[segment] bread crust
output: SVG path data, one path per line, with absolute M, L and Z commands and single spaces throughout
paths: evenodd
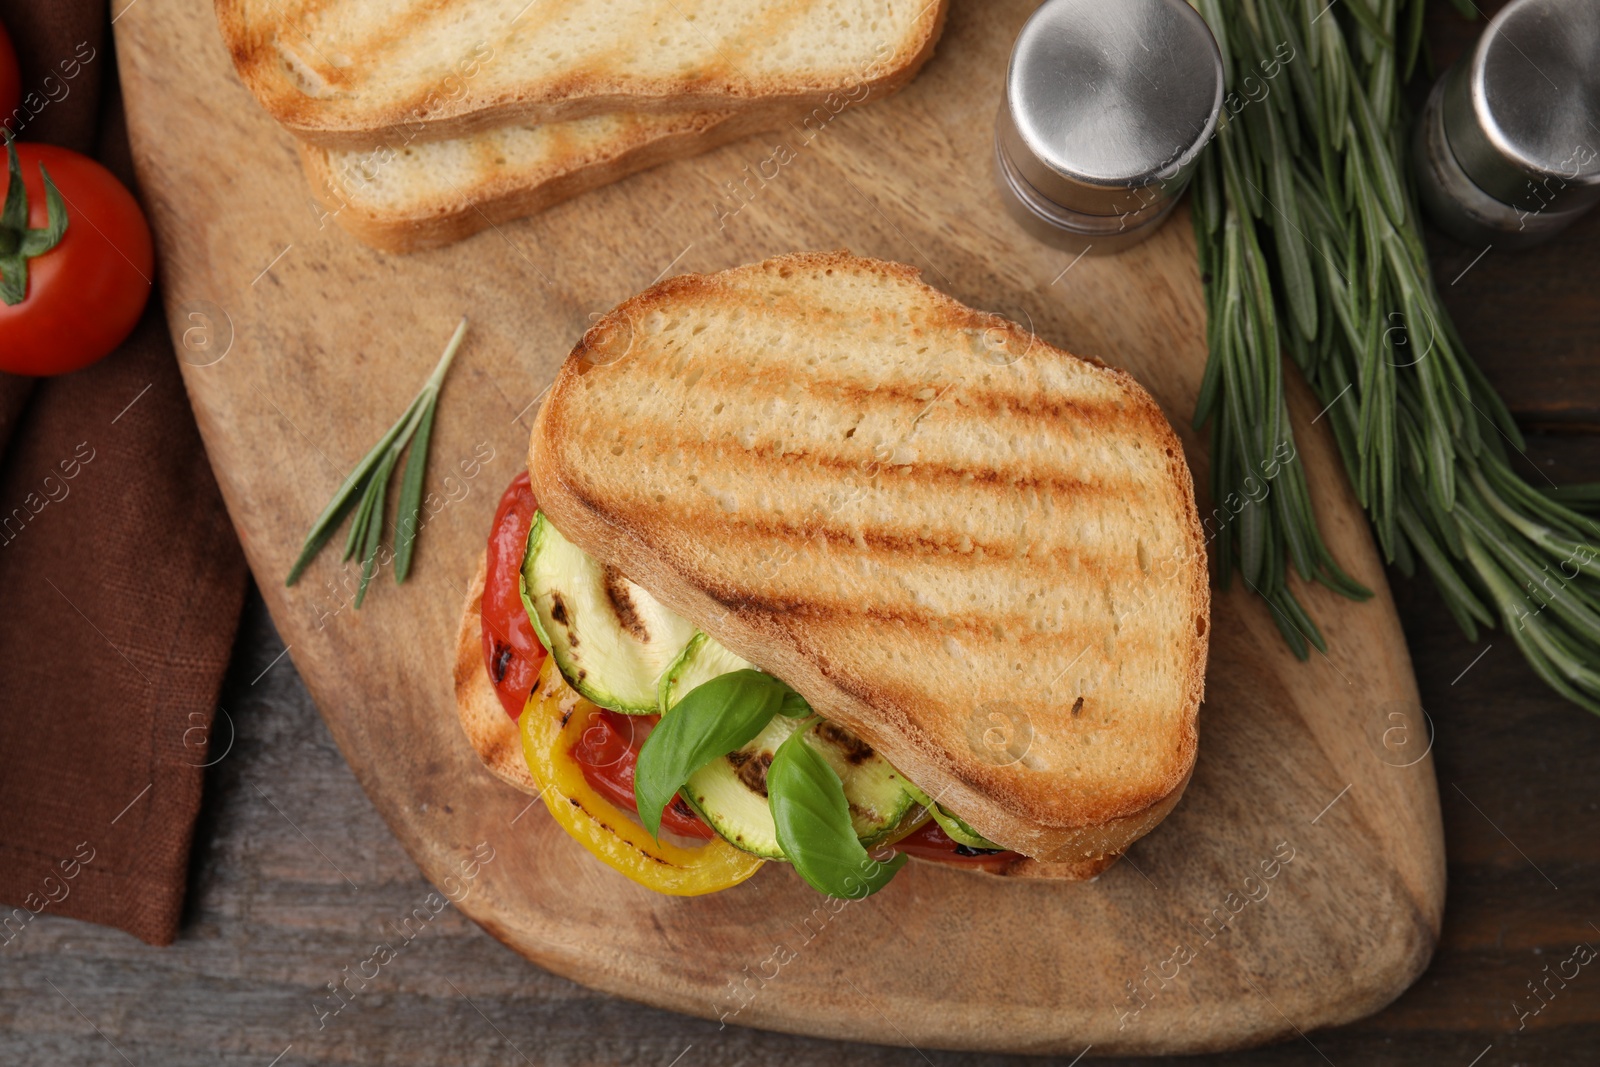
M 273 24 L 253 24 L 244 12 L 249 0 L 214 0 L 221 35 L 244 85 L 278 122 L 306 143 L 328 148 L 363 149 L 402 129 L 418 141 L 449 139 L 504 125 L 556 122 L 621 111 L 663 112 L 774 109 L 789 112 L 809 110 L 840 90 L 839 78 L 757 78 L 724 72 L 694 77 L 693 81 L 672 78 L 646 79 L 613 72 L 580 72 L 492 92 L 474 91 L 468 79 L 455 79 L 466 88 L 460 95 L 440 99 L 437 89 L 423 86 L 403 101 L 374 105 L 335 92 L 320 98 L 308 95 L 292 82 L 275 47 Z M 909 82 L 933 53 L 947 16 L 948 0 L 936 0 L 919 14 L 888 70 L 847 87 L 852 94 L 861 91 L 860 103 L 892 94 Z
M 901 771 L 956 810 L 986 837 L 1036 860 L 1036 877 L 1055 865 L 1082 872 L 1104 862 L 1154 827 L 1175 806 L 1192 772 L 1198 745 L 1197 716 L 1203 692 L 1209 625 L 1209 586 L 1204 537 L 1194 500 L 1192 479 L 1175 433 L 1151 397 L 1127 374 L 1049 346 L 1014 324 L 1002 324 L 923 284 L 916 268 L 835 252 L 796 254 L 714 275 L 685 275 L 660 283 L 626 302 L 595 324 L 568 356 L 537 418 L 530 442 L 529 469 L 539 505 L 568 539 L 623 573 L 737 653 L 793 685 L 824 716 L 838 722 L 886 754 Z M 735 274 L 762 271 L 866 274 L 917 287 L 952 329 L 1003 330 L 1019 344 L 1031 346 L 1031 358 L 1088 362 L 1115 384 L 1143 439 L 1164 450 L 1166 475 L 1180 504 L 1186 554 L 1174 592 L 1194 631 L 1181 668 L 1181 696 L 1170 759 L 1146 788 L 1113 801 L 1076 803 L 1068 810 L 1047 792 L 1023 787 L 996 768 L 937 744 L 885 685 L 842 684 L 825 663 L 801 650 L 773 613 L 737 589 L 705 589 L 647 543 L 648 515 L 610 511 L 605 502 L 586 498 L 560 460 L 556 444 L 575 431 L 562 417 L 574 381 L 607 359 L 596 340 L 626 332 L 648 315 L 694 299 L 743 298 L 724 283 Z
M 299 148 L 303 168 L 315 196 L 328 210 L 334 222 L 361 241 L 382 251 L 405 254 L 448 245 L 494 226 L 543 211 L 572 198 L 669 161 L 706 152 L 754 134 L 783 127 L 789 116 L 765 107 L 743 111 L 687 112 L 669 133 L 652 134 L 636 128 L 598 152 L 569 159 L 530 180 L 514 175 L 489 180 L 392 211 L 353 198 L 330 158 L 330 150 L 301 142 Z
M 487 552 L 482 553 L 464 605 L 456 643 L 454 682 L 458 717 L 468 741 L 485 767 L 504 783 L 524 793 L 537 796 L 542 790 L 527 768 L 522 752 L 517 724 L 506 713 L 488 677 L 481 646 L 481 607 L 487 564 Z M 993 871 L 920 860 L 947 870 L 967 871 L 982 875 L 1032 879 L 1081 880 L 1095 878 L 1120 857 L 1116 853 L 1072 863 L 1047 864 L 1022 856 L 1003 870 Z

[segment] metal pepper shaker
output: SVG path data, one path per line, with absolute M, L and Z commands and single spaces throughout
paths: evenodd
M 1465 243 L 1524 248 L 1545 241 L 1600 202 L 1600 5 L 1593 0 L 1514 0 L 1492 19 L 1474 48 L 1459 59 L 1434 86 L 1415 132 L 1412 154 L 1421 200 L 1438 227 Z
M 1219 48 L 1203 20 L 1184 0 L 1046 0 L 1026 22 L 1013 47 L 996 131 L 995 156 L 1001 194 L 1011 215 L 1039 240 L 1069 251 L 1117 252 L 1147 237 L 1164 221 L 1187 184 L 1200 150 L 1214 134 L 1223 97 L 1223 69 Z

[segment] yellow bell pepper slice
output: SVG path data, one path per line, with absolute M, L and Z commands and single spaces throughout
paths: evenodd
M 598 859 L 640 885 L 668 895 L 693 896 L 724 890 L 751 877 L 765 862 L 717 837 L 703 845 L 690 848 L 664 841 L 658 842 L 630 815 L 591 788 L 572 752 L 587 726 L 590 711 L 599 709 L 568 686 L 551 657 L 546 658 L 539 680 L 519 720 L 523 752 L 533 776 L 543 789 L 542 798 L 555 821 Z

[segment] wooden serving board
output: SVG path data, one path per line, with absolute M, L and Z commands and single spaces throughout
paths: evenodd
M 1445 866 L 1428 728 L 1373 543 L 1312 403 L 1297 395 L 1294 411 L 1318 509 L 1335 554 L 1379 596 L 1360 606 L 1313 588 L 1304 595 L 1332 650 L 1300 664 L 1287 651 L 1265 607 L 1239 586 L 1217 596 L 1199 763 L 1182 805 L 1094 884 L 1013 883 L 912 864 L 879 896 L 839 907 L 775 864 L 737 890 L 696 900 L 654 896 L 609 871 L 480 767 L 457 726 L 449 677 L 458 612 L 500 490 L 521 465 L 534 402 L 591 318 L 668 273 L 715 270 L 796 249 L 837 248 L 910 263 L 959 300 L 1028 323 L 1050 341 L 1129 369 L 1153 392 L 1182 434 L 1199 485 L 1207 482 L 1204 440 L 1187 429 L 1205 360 L 1202 301 L 1190 225 L 1182 210 L 1154 239 L 1118 257 L 1077 259 L 1031 242 L 1004 216 L 990 182 L 992 124 L 1010 44 L 1032 3 L 957 0 L 936 58 L 901 96 L 831 120 L 812 138 L 769 135 L 665 167 L 440 251 L 400 258 L 368 251 L 318 214 L 299 171 L 294 146 L 242 89 L 224 53 L 208 0 L 117 1 L 116 35 L 137 169 L 158 240 L 167 310 L 201 431 L 251 565 L 295 661 L 365 790 L 424 872 L 442 887 L 485 842 L 495 858 L 477 868 L 464 911 L 535 963 L 604 991 L 733 1024 L 921 1047 L 1108 1053 L 1215 1050 L 1257 1044 L 1353 1019 L 1386 1004 L 1423 970 L 1440 930 Z M 473 329 L 443 394 L 428 487 L 432 494 L 414 575 L 403 588 L 382 573 L 359 612 L 348 604 L 356 570 L 326 553 L 293 590 L 281 584 L 308 525 L 358 458 L 411 399 L 463 312 Z

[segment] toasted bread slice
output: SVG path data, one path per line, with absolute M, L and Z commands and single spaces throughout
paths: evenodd
M 673 278 L 624 303 L 590 329 L 562 367 L 534 425 L 528 466 L 539 505 L 565 537 L 623 573 L 738 654 L 794 686 L 819 713 L 851 730 L 987 838 L 1045 863 L 1091 864 L 1122 850 L 1172 809 L 1193 767 L 1208 641 L 1209 597 L 1204 542 L 1181 445 L 1153 399 L 1126 373 L 1069 355 L 1004 319 L 972 310 L 921 283 L 914 268 L 837 253 L 791 255 L 719 273 Z
M 704 152 L 753 133 L 782 126 L 786 117 L 766 109 L 737 112 L 619 113 L 535 126 L 511 126 L 450 140 L 352 151 L 301 145 L 302 162 L 313 190 L 337 224 L 364 242 L 385 251 L 405 253 L 441 246 L 504 222 L 538 212 L 590 190 L 668 161 Z
M 487 769 L 505 783 L 527 794 L 538 795 L 542 788 L 533 777 L 522 754 L 517 723 L 508 716 L 493 689 L 483 657 L 481 639 L 481 607 L 486 571 L 486 556 L 482 556 L 469 591 L 457 637 L 454 680 L 458 715 L 467 739 Z M 1019 877 L 1080 880 L 1095 877 L 1118 859 L 1116 853 L 1075 863 L 1047 864 L 1023 857 L 1002 870 L 991 871 L 969 868 L 950 868 Z
M 215 0 L 222 34 L 244 84 L 278 121 L 306 141 L 328 147 L 366 148 L 400 130 L 419 140 L 452 138 L 511 123 L 545 123 L 621 111 L 743 110 L 818 105 L 831 93 L 857 102 L 892 91 L 910 79 L 931 54 L 945 15 L 947 0 L 486 0 L 421 4 L 399 0 L 326 0 L 311 5 L 262 0 Z

